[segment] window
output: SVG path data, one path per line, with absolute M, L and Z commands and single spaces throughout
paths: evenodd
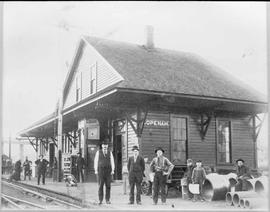
M 187 118 L 177 117 L 172 117 L 171 120 L 171 135 L 172 161 L 178 161 L 182 163 L 185 163 L 186 159 L 186 155 L 187 135 Z
M 91 66 L 90 69 L 90 95 L 94 93 L 96 93 L 96 66 L 97 68 L 96 64 L 95 64 Z
M 82 78 L 82 74 L 81 72 L 77 74 L 76 79 L 76 102 L 80 101 L 81 99 L 81 92 Z
M 230 163 L 231 163 L 231 122 L 227 120 L 219 120 L 218 123 L 218 129 L 217 135 L 218 133 L 217 146 L 217 161 L 219 164 Z

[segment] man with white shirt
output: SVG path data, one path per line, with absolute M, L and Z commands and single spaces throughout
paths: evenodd
M 129 177 L 130 191 L 129 204 L 134 204 L 134 189 L 136 184 L 136 189 L 137 191 L 136 196 L 136 200 L 137 204 L 141 205 L 141 185 L 145 168 L 145 162 L 143 158 L 139 155 L 139 150 L 138 146 L 133 146 L 132 150 L 133 152 L 133 156 L 128 159 L 128 167 Z
M 114 173 L 115 166 L 112 152 L 108 150 L 109 141 L 108 137 L 107 139 L 106 137 L 102 143 L 102 149 L 96 152 L 94 163 L 95 174 L 97 175 L 99 187 L 98 193 L 99 199 L 99 204 L 102 204 L 103 199 L 104 195 L 103 188 L 105 183 L 106 190 L 106 194 L 105 196 L 106 202 L 107 204 L 111 204 L 110 199 L 110 194 L 111 186 L 112 176 Z

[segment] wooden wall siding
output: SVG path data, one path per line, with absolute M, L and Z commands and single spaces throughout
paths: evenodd
M 170 154 L 170 127 L 160 126 L 149 126 L 145 124 L 144 127 L 142 136 L 142 140 L 141 155 L 144 157 L 148 157 L 148 161 L 152 162 L 151 161 L 155 156 L 155 155 L 154 151 L 156 147 L 160 147 L 164 148 L 165 152 L 165 156 L 170 159 L 171 155 Z M 169 113 L 159 113 L 149 112 L 147 118 L 147 120 L 157 120 L 170 121 L 170 118 Z
M 95 49 L 88 45 L 85 45 L 83 49 L 82 50 L 82 55 L 78 61 L 78 65 L 75 71 L 76 72 L 74 75 L 68 95 L 64 105 L 64 109 L 69 108 L 67 107 L 71 106 L 76 103 L 76 73 L 82 72 L 82 85 L 81 89 L 82 93 L 82 99 L 84 99 L 90 96 L 90 67 L 94 65 L 96 65 L 97 76 L 96 81 L 96 91 L 98 92 L 124 79 L 108 64 L 106 63 L 104 58 L 97 53 Z
M 202 140 L 200 134 L 197 121 L 199 117 L 199 115 L 195 114 L 190 114 L 188 121 L 188 152 L 187 156 L 195 161 L 199 159 L 202 160 L 203 165 L 204 164 L 211 165 L 215 165 L 216 163 L 216 134 L 215 132 L 216 128 L 215 124 L 215 120 L 213 117 L 212 119 L 209 126 L 204 140 Z
M 243 158 L 248 166 L 253 167 L 254 167 L 254 151 L 255 151 L 254 147 L 254 143 L 252 135 L 252 129 L 250 125 L 249 127 L 248 121 L 248 117 L 244 118 L 232 118 L 232 160 L 233 164 L 238 158 Z

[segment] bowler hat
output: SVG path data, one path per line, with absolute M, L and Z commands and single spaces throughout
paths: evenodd
M 155 152 L 156 154 L 158 150 L 160 150 L 164 153 L 165 152 L 163 148 L 162 150 L 162 147 L 157 147 L 155 150 Z
M 136 150 L 139 151 L 138 145 L 137 147 L 136 145 L 132 147 L 132 151 Z
M 236 164 L 238 161 L 242 161 L 244 164 L 245 161 L 241 158 L 240 158 L 236 160 Z
M 101 144 L 107 144 L 108 145 L 110 143 L 109 138 L 106 138 L 102 140 Z

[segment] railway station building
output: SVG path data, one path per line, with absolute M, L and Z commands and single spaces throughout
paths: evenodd
M 257 139 L 263 120 L 261 114 L 267 114 L 267 100 L 255 91 L 206 60 L 195 54 L 158 48 L 153 43 L 153 31 L 149 27 L 145 45 L 140 45 L 85 36 L 80 39 L 71 65 L 65 80 L 62 95 L 56 111 L 20 132 L 20 136 L 28 139 L 37 153 L 47 155 L 51 164 L 55 155 L 60 161 L 60 169 L 65 173 L 74 172 L 74 161 L 78 152 L 81 152 L 86 162 L 85 174 L 87 181 L 95 180 L 93 164 L 95 153 L 99 149 L 101 141 L 106 137 L 110 137 L 110 147 L 113 152 L 116 166 L 114 180 L 122 180 L 122 166 L 131 154 L 132 145 L 138 145 L 140 149 L 140 154 L 151 161 L 154 156 L 154 148 L 159 147 L 164 148 L 166 156 L 177 166 L 185 166 L 187 158 L 198 159 L 202 160 L 203 164 L 213 168 L 217 171 L 233 169 L 237 158 L 243 158 L 251 169 L 257 169 Z

